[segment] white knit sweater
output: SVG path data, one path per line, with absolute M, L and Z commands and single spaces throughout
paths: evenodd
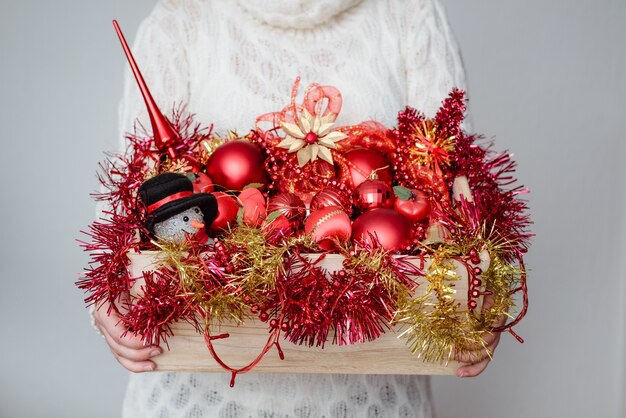
M 298 75 L 302 77 L 302 87 L 314 82 L 337 87 L 343 94 L 343 108 L 336 122 L 340 125 L 375 119 L 390 127 L 394 126 L 396 113 L 409 104 L 431 116 L 453 86 L 464 88 L 464 73 L 459 53 L 440 4 L 435 0 L 162 0 L 139 28 L 133 51 L 155 98 L 167 115 L 174 104 L 185 103 L 201 122 L 215 125 L 216 132 L 235 130 L 244 133 L 253 127 L 256 115 L 281 109 L 288 103 L 293 82 Z M 131 375 L 124 405 L 124 417 L 211 417 L 236 418 L 259 417 L 430 417 L 432 413 L 428 379 L 410 376 L 318 375 L 274 375 L 250 373 L 239 376 L 235 388 L 228 388 L 229 374 L 147 373 Z M 136 118 L 149 127 L 143 102 L 129 73 L 120 110 L 120 125 L 124 132 L 131 131 Z

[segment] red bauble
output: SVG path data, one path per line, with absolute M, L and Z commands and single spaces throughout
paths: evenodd
M 390 164 L 382 153 L 366 148 L 355 148 L 342 155 L 347 161 L 353 185 L 355 188 L 371 176 L 374 171 L 377 175 L 379 180 L 389 183 L 392 183 L 392 174 Z
M 269 200 L 267 210 L 268 214 L 272 214 L 274 212 L 279 212 L 286 217 L 296 230 L 302 222 L 306 213 L 305 205 L 301 198 L 291 193 L 284 192 L 271 197 Z
M 237 140 L 222 144 L 212 153 L 207 162 L 207 173 L 213 181 L 215 185 L 219 186 L 223 189 L 232 191 L 241 190 L 247 185 L 254 183 L 266 184 L 266 174 L 264 166 L 264 158 L 261 149 L 256 145 L 244 140 Z
M 361 183 L 355 190 L 355 206 L 364 212 L 372 209 L 381 208 L 391 208 L 394 204 L 395 195 L 390 185 L 387 183 L 378 179 L 368 179 Z
M 394 208 L 395 210 L 414 222 L 421 221 L 427 218 L 430 213 L 430 204 L 425 193 L 416 189 L 411 189 L 412 194 L 408 200 L 403 200 L 399 198 L 395 199 Z
M 217 203 L 217 216 L 210 226 L 209 230 L 214 233 L 228 227 L 229 223 L 235 220 L 240 207 L 234 197 L 222 192 L 216 192 L 212 194 L 215 196 Z
M 348 215 L 352 215 L 352 205 L 348 197 L 335 189 L 329 188 L 325 188 L 318 192 L 312 199 L 310 203 L 310 210 L 313 211 L 323 208 L 334 206 L 342 208 Z
M 194 193 L 208 193 L 212 192 L 214 188 L 213 183 L 210 178 L 206 174 L 202 173 L 195 173 L 196 178 L 193 183 L 193 187 Z
M 375 236 L 383 248 L 394 251 L 398 250 L 410 242 L 413 225 L 411 221 L 402 215 L 391 209 L 381 208 L 379 209 L 374 209 L 363 214 L 355 220 L 352 226 L 353 230 L 352 237 L 354 240 L 372 243 L 370 235 Z
M 330 251 L 335 248 L 334 239 L 345 241 L 349 240 L 352 232 L 350 217 L 340 207 L 332 206 L 313 211 L 305 222 L 305 232 L 312 234 L 313 238 L 322 249 Z
M 267 216 L 266 205 L 265 199 L 262 193 L 256 188 L 246 188 L 238 195 L 237 200 L 243 208 L 243 220 L 246 225 L 255 226 L 259 226 Z

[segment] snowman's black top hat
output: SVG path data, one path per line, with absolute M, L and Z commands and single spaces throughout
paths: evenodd
M 204 215 L 205 230 L 208 231 L 210 225 L 217 216 L 217 203 L 215 197 L 209 193 L 193 193 L 193 184 L 189 178 L 183 174 L 173 173 L 162 173 L 144 182 L 139 189 L 139 194 L 147 209 L 148 215 L 144 226 L 152 233 L 154 233 L 154 225 L 194 206 L 198 206 Z

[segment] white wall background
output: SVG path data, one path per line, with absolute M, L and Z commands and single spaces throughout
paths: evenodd
M 527 341 L 522 345 L 505 335 L 493 363 L 481 377 L 471 380 L 434 378 L 434 390 L 440 417 L 626 417 L 625 311 L 626 293 L 626 170 L 622 164 L 626 155 L 624 142 L 626 81 L 626 3 L 622 0 L 530 0 L 523 2 L 445 0 L 451 24 L 461 44 L 469 78 L 472 113 L 476 130 L 497 137 L 497 147 L 514 149 L 519 166 L 518 176 L 534 191 L 530 198 L 536 236 L 529 257 L 531 310 L 517 330 Z M 141 18 L 149 12 L 155 0 L 124 1 L 62 0 L 0 0 L 0 196 L 0 417 L 111 417 L 119 415 L 126 375 L 88 324 L 80 292 L 72 285 L 86 260 L 73 240 L 91 220 L 94 207 L 87 194 L 97 187 L 94 171 L 103 151 L 115 148 L 117 137 L 117 111 L 125 62 L 109 20 L 119 18 L 130 39 Z

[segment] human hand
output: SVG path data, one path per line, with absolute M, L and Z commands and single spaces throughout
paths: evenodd
M 121 337 L 125 330 L 124 326 L 121 324 L 119 315 L 114 309 L 108 316 L 109 303 L 107 302 L 93 312 L 94 318 L 94 322 L 103 335 L 113 354 L 120 364 L 130 371 L 135 373 L 151 371 L 155 370 L 156 364 L 148 359 L 162 353 L 161 348 L 153 345 L 145 346 L 140 337 L 129 334 L 123 337 Z
M 457 377 L 475 377 L 482 373 L 487 367 L 500 340 L 501 332 L 485 332 L 482 337 L 483 343 L 480 347 L 476 347 L 476 349 L 468 351 L 454 353 L 454 359 L 461 363 L 456 372 Z M 488 309 L 493 305 L 494 300 L 493 295 L 485 295 L 483 302 L 483 310 Z M 503 315 L 492 324 L 494 328 L 502 326 L 506 323 L 507 315 Z

